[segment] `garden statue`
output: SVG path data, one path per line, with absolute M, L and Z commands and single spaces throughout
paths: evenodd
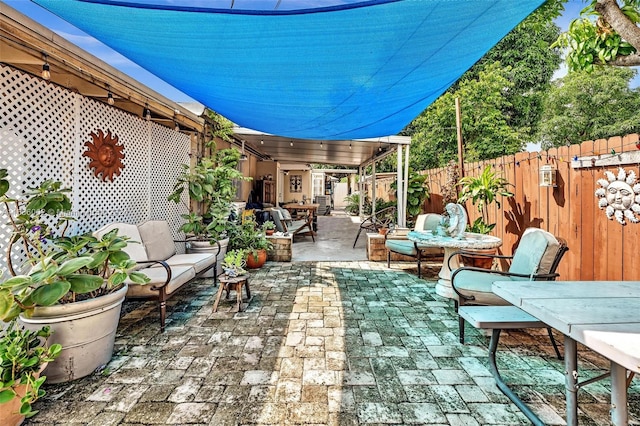
M 454 203 L 448 203 L 445 208 L 446 226 L 446 234 L 453 238 L 463 238 L 465 230 L 467 226 L 467 214 L 462 205 Z

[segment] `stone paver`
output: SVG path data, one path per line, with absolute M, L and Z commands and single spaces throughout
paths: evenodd
M 196 280 L 169 301 L 166 333 L 158 333 L 158 315 L 153 303 L 127 301 L 124 306 L 113 359 L 103 371 L 71 383 L 45 386 L 48 395 L 34 405 L 41 412 L 24 423 L 36 425 L 152 425 L 161 424 L 224 425 L 374 425 L 393 424 L 416 425 L 527 425 L 527 419 L 497 388 L 487 366 L 487 336 L 468 327 L 467 345 L 458 344 L 456 316 L 451 301 L 435 295 L 433 275 L 424 281 L 397 264 L 388 270 L 382 262 L 330 262 L 270 263 L 251 274 L 253 299 L 244 312 L 234 314 L 225 300 L 216 314 L 211 311 L 216 290 L 207 279 Z M 548 424 L 564 424 L 563 362 L 556 359 L 547 336 L 538 330 L 506 332 L 501 340 L 499 359 L 506 379 Z M 608 425 L 608 381 L 587 385 L 580 393 L 580 424 Z M 580 366 L 585 377 L 596 376 L 607 369 L 607 362 L 591 352 L 581 351 Z M 630 388 L 631 424 L 640 424 L 640 386 L 635 379 Z M 427 266 L 426 270 L 437 271 L 437 266 Z

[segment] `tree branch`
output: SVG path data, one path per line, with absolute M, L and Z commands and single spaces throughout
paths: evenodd
M 597 0 L 595 7 L 595 9 L 602 17 L 623 39 L 629 43 L 640 53 L 640 28 L 631 21 L 622 11 L 615 0 Z M 614 61 L 610 62 L 611 65 L 617 65 L 612 62 L 617 62 L 619 58 Z M 630 66 L 630 64 L 626 64 L 625 66 Z M 638 65 L 634 63 L 631 65 Z
M 606 65 L 617 66 L 629 67 L 634 66 L 640 66 L 640 54 L 635 53 L 627 56 L 619 56 L 612 60 L 606 63 Z

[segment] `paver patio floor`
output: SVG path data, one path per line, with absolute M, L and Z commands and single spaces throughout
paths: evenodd
M 160 334 L 155 303 L 125 302 L 113 359 L 102 372 L 70 383 L 44 386 L 49 394 L 35 405 L 41 412 L 24 424 L 150 425 L 163 424 L 232 425 L 365 425 L 388 424 L 456 425 L 525 425 L 529 422 L 497 388 L 487 366 L 487 336 L 469 328 L 467 345 L 458 344 L 457 323 L 452 302 L 436 295 L 428 271 L 437 271 L 438 265 L 427 266 L 427 280 L 421 280 L 398 265 L 361 261 L 357 262 L 324 262 L 270 263 L 250 274 L 253 299 L 245 312 L 233 313 L 234 302 L 221 302 L 218 313 L 211 312 L 216 290 L 208 280 L 198 280 L 170 300 L 167 331 Z M 563 362 L 556 359 L 545 330 L 506 332 L 501 342 L 499 362 L 507 382 L 517 383 L 517 391 L 548 424 L 564 424 L 564 391 Z M 599 381 L 580 390 L 580 425 L 609 425 L 608 381 Z M 582 350 L 580 358 L 581 373 L 588 377 L 601 374 L 608 363 L 594 353 Z M 635 379 L 630 389 L 630 412 L 635 425 L 640 417 L 640 387 Z

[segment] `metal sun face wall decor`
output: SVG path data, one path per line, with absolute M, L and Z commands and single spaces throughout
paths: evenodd
M 605 171 L 606 179 L 598 179 L 597 182 L 601 187 L 595 191 L 595 195 L 599 200 L 598 205 L 600 209 L 604 209 L 608 219 L 616 219 L 621 225 L 626 225 L 626 220 L 632 223 L 638 223 L 640 220 L 636 215 L 640 215 L 640 184 L 634 171 L 627 172 L 620 167 L 617 176 L 613 173 L 609 171 Z
M 100 129 L 96 132 L 89 133 L 93 140 L 84 144 L 88 149 L 82 155 L 90 158 L 89 168 L 93 170 L 96 177 L 101 177 L 103 181 L 110 180 L 113 182 L 114 176 L 119 176 L 124 166 L 121 160 L 125 158 L 124 152 L 124 146 L 120 144 L 117 135 L 112 135 L 110 129 L 105 133 Z

